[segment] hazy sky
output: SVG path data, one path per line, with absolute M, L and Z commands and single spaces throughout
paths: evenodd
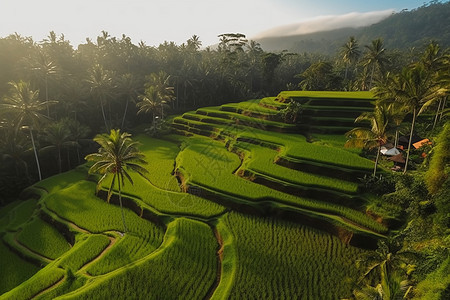
M 377 18 L 389 15 L 393 11 L 400 11 L 404 9 L 413 9 L 423 5 L 424 0 L 397 0 L 393 1 L 383 0 L 370 1 L 362 0 L 0 0 L 0 38 L 16 32 L 24 36 L 32 36 L 35 41 L 40 41 L 46 37 L 51 30 L 55 31 L 58 35 L 62 33 L 74 46 L 85 42 L 86 36 L 95 39 L 104 29 L 112 36 L 120 37 L 126 33 L 136 45 L 141 39 L 148 45 L 157 45 L 167 40 L 181 44 L 193 35 L 198 35 L 205 46 L 217 43 L 219 33 L 237 32 L 246 34 L 249 39 L 274 28 L 276 34 L 289 32 L 294 33 L 300 32 L 305 28 L 314 28 L 318 26 L 335 28 L 347 24 L 370 22 Z

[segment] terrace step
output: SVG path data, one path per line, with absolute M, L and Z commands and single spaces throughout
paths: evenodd
M 291 100 L 298 102 L 303 105 L 322 106 L 329 106 L 352 107 L 366 107 L 368 108 L 373 107 L 373 101 L 375 100 L 369 99 L 358 99 L 336 98 L 320 98 L 298 97 L 290 97 Z
M 355 209 L 359 209 L 365 204 L 366 200 L 360 197 L 324 188 L 307 186 L 289 182 L 284 179 L 281 179 L 268 174 L 263 174 L 252 170 L 247 169 L 239 175 L 242 177 L 252 181 L 252 182 L 266 186 L 272 189 L 293 195 L 308 198 L 344 206 Z
M 277 202 L 272 199 L 261 199 L 257 202 L 241 198 L 206 187 L 196 184 L 190 184 L 187 188 L 187 192 L 213 201 L 242 213 L 266 216 L 274 216 L 280 218 L 285 219 L 322 230 L 331 234 L 341 237 L 338 233 L 344 231 L 348 231 L 350 238 L 344 242 L 354 246 L 369 249 L 377 249 L 377 240 L 385 236 L 339 216 L 335 215 L 326 212 L 316 211 Z
M 301 120 L 301 124 L 305 124 L 310 125 L 313 127 L 319 125 L 319 126 L 336 127 L 350 127 L 354 126 L 355 122 L 355 118 L 336 117 L 332 118 L 328 117 L 319 117 L 313 116 L 315 117 L 304 116 Z

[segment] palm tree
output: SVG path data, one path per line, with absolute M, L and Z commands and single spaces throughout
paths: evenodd
M 187 48 L 190 50 L 196 51 L 199 50 L 202 44 L 203 43 L 199 40 L 199 36 L 195 35 L 194 35 L 189 39 L 187 41 Z
M 372 41 L 371 45 L 367 45 L 365 46 L 368 51 L 366 53 L 364 58 L 365 62 L 363 67 L 370 68 L 370 89 L 374 80 L 375 70 L 382 71 L 387 60 L 385 56 L 385 50 L 382 39 L 379 38 Z
M 121 76 L 119 80 L 118 87 L 120 93 L 126 98 L 126 102 L 124 111 L 121 124 L 121 127 L 123 130 L 124 126 L 128 108 L 130 102 L 134 103 L 137 93 L 138 88 L 138 84 L 136 80 L 132 74 L 130 73 L 126 73 Z
M 150 86 L 145 90 L 145 94 L 138 96 L 140 97 L 138 98 L 142 100 L 136 104 L 137 108 L 139 108 L 137 114 L 144 113 L 151 113 L 152 115 L 152 125 L 155 126 L 156 115 L 157 116 L 159 112 L 160 106 L 165 104 L 160 103 L 157 93 L 154 87 Z
M 401 130 L 401 125 L 407 113 L 407 111 L 403 105 L 399 102 L 395 100 L 395 90 L 400 88 L 399 83 L 396 76 L 388 72 L 385 77 L 381 80 L 377 81 L 375 87 L 371 89 L 373 93 L 378 100 L 386 104 L 388 121 L 391 130 L 395 131 L 394 147 L 397 147 L 400 128 Z
M 90 128 L 87 126 L 82 124 L 78 121 L 74 119 L 66 118 L 65 118 L 61 120 L 69 130 L 70 132 L 70 139 L 75 142 L 76 151 L 77 155 L 77 163 L 80 164 L 80 153 L 79 149 L 81 148 L 80 143 L 80 141 L 86 138 L 90 131 Z
M 35 91 L 31 90 L 29 83 L 22 81 L 18 82 L 10 82 L 11 90 L 10 94 L 4 98 L 4 103 L 0 103 L 0 114 L 7 116 L 15 127 L 16 132 L 21 128 L 28 129 L 30 136 L 35 157 L 38 172 L 39 180 L 42 180 L 42 178 L 39 161 L 34 136 L 33 132 L 45 118 L 47 117 L 39 112 L 45 110 L 48 105 L 55 103 L 55 101 L 47 101 L 41 102 L 38 100 L 39 94 L 38 90 Z
M 62 159 L 61 150 L 64 148 L 77 147 L 78 144 L 74 141 L 72 139 L 71 133 L 67 125 L 63 120 L 58 122 L 52 123 L 43 129 L 42 135 L 42 139 L 48 143 L 49 143 L 49 146 L 44 147 L 40 150 L 43 152 L 48 151 L 56 151 L 57 154 L 58 170 L 60 174 L 62 171 Z
M 417 116 L 423 111 L 424 104 L 442 96 L 442 92 L 422 64 L 416 64 L 415 65 L 405 68 L 398 77 L 393 90 L 393 96 L 395 100 L 402 104 L 407 111 L 412 114 L 412 120 L 404 173 L 406 173 L 408 165 L 414 129 Z
M 16 176 L 24 176 L 29 180 L 28 164 L 24 158 L 30 151 L 30 142 L 27 140 L 25 135 L 21 133 L 16 133 L 12 128 L 8 128 L 6 124 L 4 128 L 2 122 L 0 122 L 0 161 L 8 162 L 10 166 L 13 165 L 16 172 Z
M 346 44 L 343 45 L 342 50 L 342 56 L 343 60 L 346 64 L 344 80 L 348 79 L 347 78 L 348 71 L 349 65 L 355 63 L 358 59 L 361 53 L 360 49 L 359 51 L 359 46 L 354 36 L 351 36 Z
M 38 80 L 43 80 L 45 92 L 45 101 L 49 101 L 49 87 L 48 89 L 49 77 L 57 75 L 57 66 L 43 51 L 39 51 L 37 56 L 30 62 L 32 72 Z M 50 117 L 50 109 L 47 105 L 47 116 Z
M 433 128 L 434 129 L 438 120 L 439 113 L 441 109 L 445 108 L 445 101 L 448 94 L 450 90 L 450 82 L 449 69 L 450 65 L 448 60 L 449 56 L 448 52 L 443 54 L 439 45 L 435 42 L 431 42 L 428 46 L 421 58 L 419 62 L 424 67 L 435 82 L 437 84 L 440 86 L 439 89 L 443 97 L 438 97 L 432 98 L 427 101 L 423 104 L 419 113 L 420 113 L 426 109 L 430 106 L 438 102 L 437 108 L 434 121 Z
M 388 128 L 387 106 L 378 103 L 373 112 L 366 112 L 361 114 L 354 122 L 369 121 L 371 125 L 371 128 L 363 127 L 358 127 L 353 129 L 346 133 L 348 139 L 344 147 L 353 147 L 369 149 L 369 150 L 377 148 L 377 152 L 373 175 L 375 177 L 377 168 L 381 146 L 386 143 L 389 135 Z
M 387 300 L 406 299 L 412 288 L 408 279 L 407 279 L 414 270 L 415 266 L 408 264 L 408 256 L 411 256 L 412 252 L 394 252 L 392 246 L 390 244 L 391 240 L 379 242 L 379 248 L 375 251 L 373 251 L 364 259 L 368 265 L 367 269 L 359 281 L 359 285 L 374 277 L 379 278 L 379 282 L 376 287 L 371 286 L 366 284 L 363 288 L 354 291 L 355 299 L 372 299 Z
M 87 81 L 90 86 L 90 92 L 92 96 L 95 100 L 99 101 L 106 130 L 109 130 L 109 127 L 106 118 L 104 107 L 108 99 L 112 96 L 113 92 L 112 93 L 113 86 L 112 77 L 110 72 L 105 71 L 101 65 L 97 64 L 90 70 L 89 79 L 88 77 Z
M 170 75 L 168 75 L 163 70 L 158 73 L 153 73 L 149 75 L 149 81 L 146 85 L 146 90 L 153 86 L 153 92 L 156 93 L 157 100 L 160 104 L 161 112 L 161 119 L 165 118 L 164 117 L 164 108 L 169 106 L 165 104 L 171 103 L 175 98 L 174 92 L 174 88 L 169 85 Z
M 94 136 L 94 141 L 101 146 L 97 153 L 87 155 L 85 159 L 88 161 L 95 161 L 89 170 L 89 174 L 96 173 L 102 175 L 97 184 L 97 193 L 103 181 L 109 176 L 113 176 L 108 190 L 107 201 L 109 202 L 117 180 L 118 185 L 119 203 L 120 203 L 124 232 L 127 232 L 122 203 L 121 192 L 126 178 L 133 186 L 133 180 L 128 171 L 133 171 L 148 180 L 145 175 L 148 171 L 141 165 L 147 164 L 144 154 L 137 149 L 138 143 L 132 140 L 130 134 L 125 132 L 121 134 L 120 129 L 112 129 L 109 134 L 101 134 Z

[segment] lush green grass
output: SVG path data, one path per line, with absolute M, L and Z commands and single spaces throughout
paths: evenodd
M 259 103 L 262 107 L 263 106 L 274 108 L 278 110 L 285 108 L 288 105 L 285 103 L 281 102 L 277 100 L 277 97 L 264 97 L 266 98 L 262 98 Z
M 100 233 L 108 231 L 123 231 L 123 227 L 120 207 L 108 203 L 95 196 L 95 183 L 86 181 L 81 181 L 65 189 L 45 197 L 45 203 L 48 208 L 59 216 L 74 223 L 80 227 L 94 233 Z M 158 226 L 153 223 L 138 217 L 135 213 L 128 209 L 124 209 L 124 213 L 126 222 L 129 232 L 147 238 L 149 242 L 156 247 L 162 242 L 163 230 Z
M 219 227 L 219 232 L 224 232 L 220 229 L 224 227 L 232 234 L 223 236 L 226 247 L 224 253 L 224 280 L 219 287 L 215 296 L 219 299 L 227 298 L 232 299 L 250 298 L 259 299 L 339 299 L 350 296 L 354 284 L 363 270 L 356 269 L 356 262 L 364 252 L 360 249 L 345 245 L 337 238 L 320 231 L 293 223 L 272 218 L 264 218 L 233 213 L 229 213 L 222 219 L 223 223 Z M 232 285 L 227 286 L 231 281 Z
M 215 117 L 205 116 L 207 115 L 202 115 L 194 113 L 184 113 L 182 116 L 183 119 L 187 119 L 201 122 L 206 123 L 221 125 L 230 125 L 236 123 L 233 121 L 234 120 Z
M 82 298 L 95 299 L 162 299 L 201 299 L 205 297 L 207 292 L 216 278 L 217 260 L 215 255 L 217 244 L 212 231 L 206 224 L 197 221 L 181 218 L 169 224 L 163 245 L 157 251 L 134 263 L 132 267 L 120 269 L 106 276 L 100 277 L 87 284 L 84 288 L 62 297 L 60 299 L 78 299 Z
M 51 259 L 55 259 L 57 258 L 70 249 L 71 246 L 57 230 L 49 224 L 43 221 L 39 218 L 35 218 L 30 222 L 27 223 L 17 236 L 17 240 L 28 248 L 42 255 Z
M 379 232 L 383 232 L 387 229 L 381 225 L 362 213 L 342 206 L 295 196 L 271 189 L 265 186 L 256 184 L 233 174 L 235 170 L 239 167 L 241 162 L 237 155 L 229 152 L 224 148 L 222 143 L 205 138 L 189 138 L 190 143 L 180 154 L 177 158 L 177 166 L 179 170 L 184 176 L 187 184 L 192 184 L 207 188 L 234 197 L 241 198 L 255 202 L 263 200 L 270 200 L 303 208 L 310 210 L 316 210 L 327 213 L 341 216 Z
M 373 93 L 369 91 L 348 92 L 320 91 L 284 91 L 278 94 L 277 98 L 282 98 L 287 99 L 297 97 L 317 98 L 346 99 L 366 99 L 375 100 Z
M 14 236 L 28 248 L 54 260 L 20 286 L 0 298 L 30 298 L 51 286 L 39 299 L 108 299 L 112 298 L 185 299 L 209 298 L 217 282 L 218 254 L 223 255 L 221 280 L 213 299 L 237 298 L 336 299 L 350 296 L 352 287 L 362 271 L 355 268 L 355 262 L 364 251 L 344 244 L 336 237 L 321 231 L 283 220 L 259 216 L 249 216 L 233 212 L 232 208 L 276 213 L 308 220 L 310 224 L 331 225 L 330 231 L 342 230 L 343 238 L 348 239 L 352 230 L 357 238 L 366 234 L 372 238 L 386 232 L 386 228 L 361 212 L 331 200 L 334 195 L 357 198 L 357 184 L 328 176 L 307 165 L 326 166 L 328 170 L 372 170 L 373 162 L 358 156 L 356 151 L 343 148 L 345 136 L 313 134 L 311 144 L 301 135 L 276 132 L 290 132 L 295 126 L 278 121 L 277 110 L 286 106 L 272 97 L 197 110 L 173 119 L 179 129 L 199 133 L 205 136 L 166 136 L 164 140 L 137 135 L 132 138 L 138 141 L 147 161 L 148 181 L 133 173 L 134 186 L 128 183 L 123 187 L 124 202 L 135 206 L 135 212 L 125 207 L 124 212 L 128 230 L 124 236 L 120 208 L 95 196 L 96 182 L 86 180 L 89 164 L 37 183 L 33 192 L 42 197 L 39 201 L 29 200 L 0 209 L 0 231 L 2 239 L 10 244 Z M 308 98 L 312 108 L 333 110 L 333 105 L 342 102 L 346 109 L 342 113 L 357 111 L 368 105 L 373 98 L 368 92 L 339 96 L 325 92 L 292 93 L 293 98 Z M 14 272 L 14 264 L 24 269 L 0 285 L 0 292 L 6 292 L 37 271 L 0 244 L 0 254 L 9 260 L 0 262 L 2 279 L 7 272 Z M 67 225 L 69 230 L 75 233 L 75 244 L 72 248 L 55 228 L 38 218 L 40 208 L 50 217 Z M 308 172 L 291 169 L 273 163 L 280 157 L 303 163 Z M 310 117 L 328 123 L 348 121 L 349 115 L 320 115 Z M 168 227 L 140 218 L 140 209 L 152 212 Z M 209 200 L 182 191 L 185 187 L 207 193 Z M 209 224 L 216 224 L 224 246 L 218 251 L 220 243 Z M 252 174 L 267 181 L 255 181 L 238 175 Z M 330 195 L 330 199 L 311 196 L 310 191 Z M 184 185 L 180 187 L 174 170 L 179 172 Z M 111 178 L 107 178 L 102 187 L 107 190 Z M 295 187 L 309 198 L 297 196 Z M 293 188 L 286 194 L 282 188 Z M 99 176 L 90 176 L 88 180 L 95 180 Z M 270 188 L 270 183 L 280 185 Z
M 32 264 L 21 259 L 18 255 L 10 251 L 0 239 L 0 272 L 1 276 L 0 285 L 0 299 L 2 294 L 14 288 L 22 283 L 35 274 L 39 269 L 38 267 Z
M 226 119 L 231 119 L 235 120 L 239 124 L 245 124 L 254 127 L 262 128 L 266 127 L 271 128 L 277 128 L 295 130 L 295 125 L 269 120 L 262 118 L 258 118 L 252 117 L 242 114 L 235 112 L 229 111 L 225 111 L 220 108 L 216 107 L 208 107 L 206 108 L 197 109 L 197 113 L 200 114 L 209 116 L 214 117 L 218 117 Z
M 39 187 L 37 188 L 42 188 L 49 193 L 52 193 L 62 189 L 70 185 L 79 181 L 87 178 L 86 169 L 82 167 L 77 168 L 72 170 L 58 175 L 50 177 L 38 182 L 34 186 Z
M 310 187 L 326 188 L 327 189 L 353 194 L 357 193 L 358 187 L 356 183 L 310 173 L 294 170 L 280 166 L 274 163 L 274 161 L 277 155 L 277 152 L 260 146 L 243 143 L 237 143 L 236 147 L 246 149 L 250 151 L 250 158 L 246 162 L 244 168 L 288 182 L 305 186 Z
M 18 205 L 22 202 L 18 200 L 15 201 L 10 203 L 4 206 L 0 207 L 0 219 L 2 219 L 12 210 Z
M 174 166 L 174 161 L 180 149 L 177 145 L 168 141 L 159 139 L 151 138 L 145 135 L 138 135 L 140 136 L 133 137 L 142 144 L 138 147 L 144 154 L 148 163 L 148 167 L 147 168 L 149 172 L 147 176 L 151 183 L 160 189 L 178 192 L 180 192 L 180 188 L 176 179 L 172 173 Z
M 255 100 L 250 100 L 237 103 L 235 103 L 225 104 L 221 106 L 221 110 L 228 111 L 232 111 L 243 114 L 252 113 L 260 113 L 263 115 L 274 115 L 278 114 L 278 111 L 264 106 L 260 105 L 260 99 L 253 99 Z
M 64 270 L 55 267 L 54 264 L 50 264 L 36 273 L 36 274 L 15 288 L 6 293 L 1 295 L 2 299 L 30 299 L 42 291 L 56 283 L 63 278 L 65 274 Z
M 69 269 L 74 272 L 77 271 L 87 263 L 91 261 L 101 253 L 110 243 L 110 241 L 108 237 L 102 234 L 93 234 L 84 236 L 83 239 L 79 240 L 67 254 L 63 256 L 59 263 L 60 266 L 67 270 Z
M 128 184 L 125 185 L 122 190 L 124 195 L 128 195 L 132 197 L 136 197 L 141 200 L 146 204 L 154 208 L 160 212 L 168 214 L 197 216 L 203 218 L 209 218 L 213 216 L 219 215 L 224 212 L 225 208 L 222 206 L 191 194 L 175 192 L 161 189 L 155 186 L 146 180 L 132 173 L 134 185 Z M 110 183 L 111 177 L 105 179 L 103 186 L 104 190 L 108 188 Z
M 29 220 L 36 208 L 37 200 L 33 199 L 28 199 L 16 205 L 11 209 L 10 208 L 6 214 L 0 219 L 0 229 L 16 230 L 24 223 Z
M 180 188 L 177 179 L 172 173 L 174 166 L 174 160 L 180 149 L 178 145 L 167 140 L 162 140 L 154 139 L 144 136 L 139 136 L 135 139 L 143 143 L 140 147 L 149 163 L 146 167 L 149 172 L 147 176 L 150 182 L 135 173 L 131 173 L 134 183 L 133 185 L 128 183 L 124 185 L 122 191 L 125 196 L 130 196 L 141 200 L 146 204 L 163 213 L 179 215 L 182 214 L 207 218 L 221 214 L 226 209 L 217 204 L 196 196 L 180 192 Z M 108 177 L 104 182 L 103 187 L 105 189 L 109 188 L 112 177 Z
M 256 142 L 264 142 L 273 144 L 281 149 L 280 156 L 286 156 L 289 158 L 307 160 L 322 163 L 329 165 L 353 169 L 357 169 L 370 171 L 373 167 L 373 162 L 341 148 L 337 148 L 332 146 L 308 143 L 305 137 L 297 134 L 293 134 L 274 132 L 268 131 L 264 129 L 268 122 L 272 123 L 283 124 L 282 123 L 257 119 L 256 123 L 261 121 L 259 129 L 245 126 L 231 126 L 225 127 L 216 125 L 215 127 L 222 130 L 221 136 L 230 136 L 236 139 L 241 138 L 254 140 Z M 213 112 L 215 108 L 200 109 L 206 113 Z M 244 118 L 255 119 L 247 116 L 241 116 Z M 279 127 L 283 127 L 283 125 L 276 125 Z M 315 126 L 319 128 L 321 126 Z
M 147 240 L 141 237 L 129 234 L 127 234 L 117 242 L 114 245 L 109 251 L 105 253 L 103 257 L 90 266 L 87 270 L 88 273 L 95 276 L 108 273 L 133 262 L 151 253 L 157 248 Z

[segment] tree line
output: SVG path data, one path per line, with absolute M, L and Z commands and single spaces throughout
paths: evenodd
M 200 107 L 218 105 L 229 102 L 275 95 L 282 90 L 368 90 L 388 72 L 396 72 L 409 62 L 419 57 L 419 52 L 400 53 L 394 50 L 389 51 L 384 48 L 382 39 L 376 39 L 369 45 L 360 46 L 355 38 L 351 37 L 334 57 L 308 53 L 265 52 L 257 42 L 246 39 L 245 35 L 238 33 L 220 34 L 218 46 L 203 48 L 199 37 L 194 35 L 181 45 L 167 41 L 154 48 L 141 41 L 136 46 L 126 34 L 119 38 L 110 36 L 105 30 L 94 41 L 87 39 L 75 49 L 66 38 L 51 31 L 46 39 L 36 42 L 31 38 L 15 34 L 0 39 L 0 136 L 1 172 L 0 195 L 13 195 L 34 181 L 71 168 L 81 163 L 87 143 L 86 138 L 113 128 L 129 129 L 141 123 L 150 121 L 154 124 L 169 113 L 173 114 Z M 58 157 L 55 165 L 53 156 Z

